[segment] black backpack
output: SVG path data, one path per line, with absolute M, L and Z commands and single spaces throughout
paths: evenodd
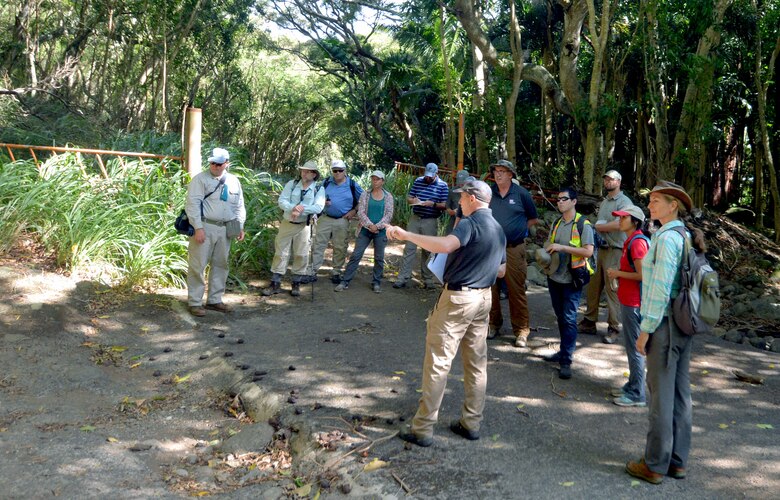
M 183 208 L 174 223 L 174 227 L 178 233 L 191 237 L 194 233 L 194 227 L 190 223 L 186 212 Z M 223 175 L 220 179 L 216 188 L 212 191 L 204 196 L 204 200 L 217 191 L 225 182 L 225 176 Z M 201 202 L 201 218 L 203 215 L 203 205 Z

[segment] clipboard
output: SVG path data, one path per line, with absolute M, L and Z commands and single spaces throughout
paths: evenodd
M 426 264 L 428 268 L 434 275 L 439 281 L 443 286 L 444 280 L 443 278 L 447 260 L 448 254 L 440 253 L 432 253 Z

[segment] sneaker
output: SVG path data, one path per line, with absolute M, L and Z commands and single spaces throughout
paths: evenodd
M 374 293 L 381 293 L 381 289 L 380 284 L 376 283 L 375 283 L 372 285 L 372 289 Z
M 578 333 L 585 334 L 591 334 L 596 335 L 597 331 L 596 323 L 584 317 L 580 323 L 579 322 L 578 329 Z
M 494 327 L 489 327 L 489 330 L 486 338 L 489 339 L 493 339 L 499 336 L 500 330 L 500 328 Z
M 290 291 L 291 296 L 297 297 L 300 296 L 300 282 L 293 282 L 291 292 Z
M 667 475 L 675 479 L 684 479 L 687 474 L 686 468 L 673 465 L 670 465 L 668 470 Z
M 561 365 L 559 371 L 559 378 L 565 380 L 567 380 L 572 378 L 572 373 L 571 366 L 569 365 Z
M 615 344 L 619 338 L 620 332 L 610 327 L 609 326 L 607 335 L 601 338 L 602 342 L 606 344 Z
M 557 353 L 550 355 L 544 356 L 541 358 L 545 361 L 550 362 L 556 362 L 554 363 L 560 362 L 560 353 L 558 352 Z
M 340 284 L 342 280 L 340 274 L 336 273 L 338 274 L 333 274 L 330 279 L 333 284 Z
M 349 284 L 346 282 L 341 281 L 334 289 L 334 291 L 339 292 L 343 291 L 347 289 L 348 289 Z
M 634 401 L 629 398 L 624 394 L 619 397 L 617 397 L 612 401 L 615 405 L 623 407 L 646 407 L 646 402 L 642 401 Z
M 519 336 L 515 338 L 514 346 L 519 348 L 523 348 L 527 347 L 527 339 L 521 336 Z
M 648 468 L 643 458 L 637 462 L 631 461 L 627 463 L 625 468 L 626 472 L 632 476 L 646 481 L 652 484 L 660 484 L 663 480 L 663 475 L 652 471 Z
M 207 304 L 205 305 L 205 309 L 213 310 L 216 311 L 224 313 L 229 313 L 233 311 L 232 307 L 226 304 L 222 303 L 216 303 L 212 304 Z
M 613 389 L 610 391 L 610 395 L 613 397 L 618 398 L 622 396 L 624 396 L 625 393 L 622 388 L 617 388 L 619 389 Z
M 450 423 L 450 430 L 455 433 L 468 440 L 477 440 L 481 438 L 478 431 L 469 430 L 463 426 L 459 420 L 457 420 Z
M 206 316 L 206 312 L 204 308 L 200 306 L 190 306 L 189 308 L 189 312 L 194 316 L 198 317 L 202 317 Z
M 393 283 L 392 287 L 396 289 L 406 288 L 406 282 L 404 281 L 397 281 Z
M 433 437 L 419 437 L 415 434 L 411 432 L 407 433 L 401 433 L 398 435 L 401 440 L 414 444 L 421 447 L 430 447 L 433 443 Z

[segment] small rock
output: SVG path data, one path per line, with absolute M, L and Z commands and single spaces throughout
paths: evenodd
M 780 353 L 780 341 L 774 340 L 776 341 L 773 341 L 769 348 L 770 351 L 776 353 Z
M 293 365 L 290 365 L 288 368 L 288 370 L 293 371 L 297 370 L 295 369 L 297 368 Z
M 163 373 L 159 370 L 155 370 L 153 373 L 153 376 L 156 377 L 160 377 L 162 374 Z
M 351 492 L 352 488 L 350 484 L 346 483 L 342 483 L 339 488 L 343 494 L 347 495 Z
M 156 359 L 156 357 L 152 356 L 151 356 L 147 359 L 150 361 L 155 361 Z
M 217 335 L 219 339 L 220 338 L 225 338 L 225 334 L 223 333 L 221 333 Z
M 326 490 L 330 488 L 331 483 L 330 482 L 327 478 L 320 478 L 319 481 L 321 488 L 326 489 Z
M 764 338 L 756 337 L 754 338 L 750 338 L 749 341 L 752 346 L 762 350 L 766 350 L 767 348 L 767 344 Z
M 172 348 L 170 347 L 165 347 L 163 350 L 164 353 L 168 353 L 172 351 Z
M 322 408 L 322 406 L 319 402 L 315 402 L 313 406 L 313 410 L 317 410 L 321 408 Z
M 723 337 L 725 340 L 736 343 L 740 343 L 743 337 L 743 333 L 738 330 L 734 329 L 728 331 Z
M 242 339 L 240 338 L 236 340 L 236 343 L 239 344 L 244 344 L 244 339 Z
M 296 407 L 294 411 L 296 415 L 300 415 L 303 414 L 303 410 L 299 407 Z
M 176 475 L 180 477 L 189 477 L 189 474 L 187 470 L 183 469 L 177 469 L 175 472 Z
M 129 450 L 134 452 L 147 451 L 151 449 L 152 445 L 148 443 L 135 443 L 129 447 Z
M 189 455 L 186 460 L 189 465 L 194 465 L 198 463 L 198 457 L 195 455 Z
M 253 376 L 252 381 L 252 382 L 256 382 L 264 380 L 262 376 Z
M 297 398 L 293 396 L 290 396 L 287 400 L 288 403 L 292 404 L 296 404 L 297 402 Z
M 263 376 L 267 374 L 268 372 L 266 371 L 256 370 L 254 373 L 255 376 Z
M 226 357 L 232 357 L 233 355 L 233 353 L 229 351 L 225 352 L 223 356 Z
M 203 360 L 208 359 L 209 355 L 205 354 L 203 354 L 199 356 L 199 360 Z
M 243 364 L 238 367 L 242 370 L 248 370 L 250 367 L 251 366 L 247 364 Z

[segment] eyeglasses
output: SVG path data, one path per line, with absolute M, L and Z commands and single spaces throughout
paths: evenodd
M 560 197 L 556 199 L 556 202 L 563 202 L 568 201 L 572 198 L 566 197 Z
M 211 162 L 209 162 L 213 165 L 220 166 L 224 165 L 224 161 L 223 163 Z

